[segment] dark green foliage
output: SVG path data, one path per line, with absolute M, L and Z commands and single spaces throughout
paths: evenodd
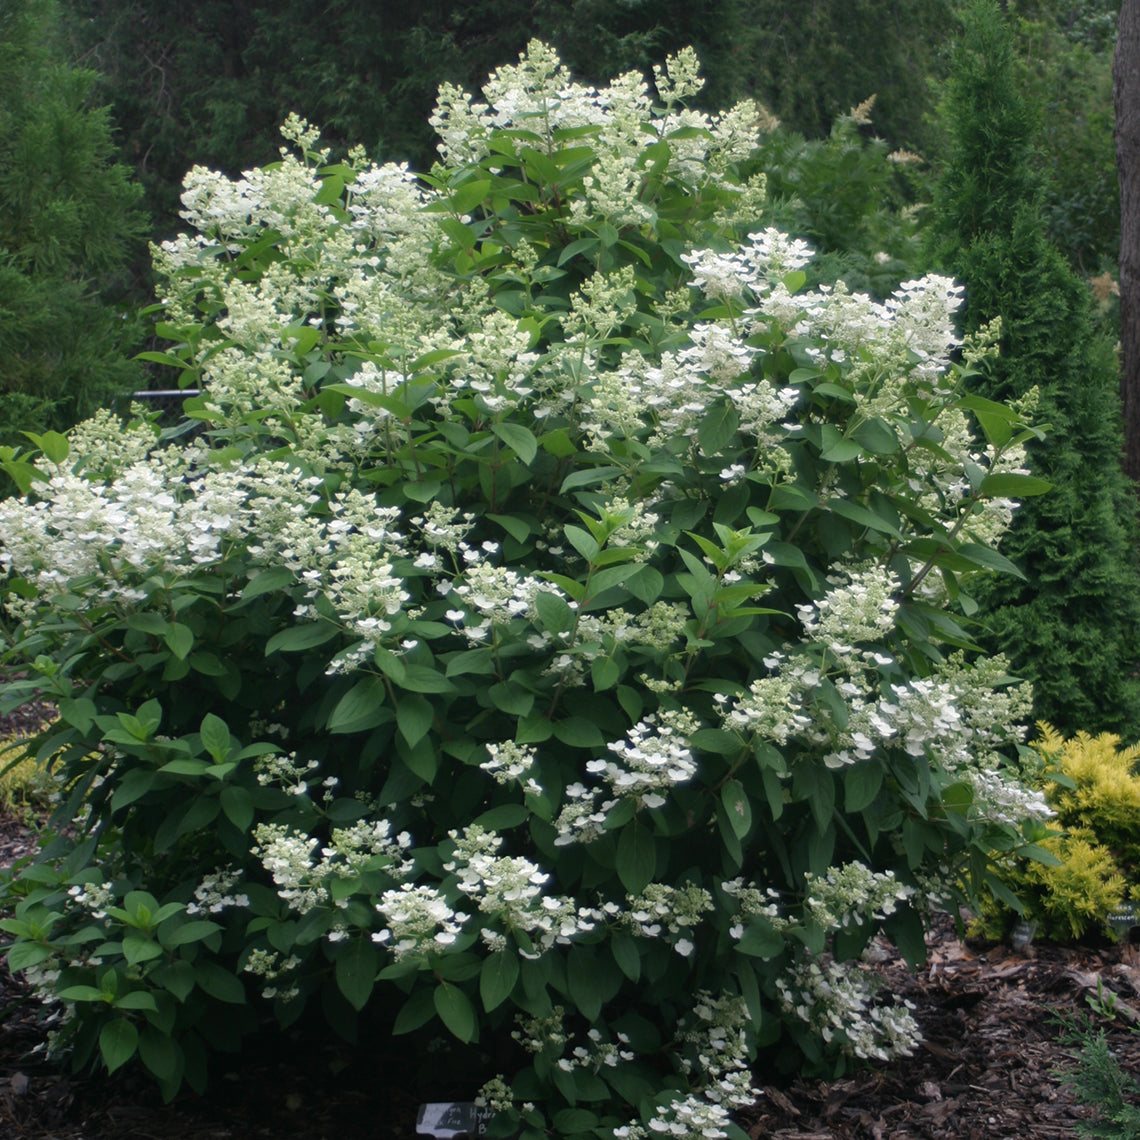
M 1050 237 L 1074 265 L 1087 274 L 1114 267 L 1119 241 L 1119 203 L 1113 135 L 1112 64 L 1119 0 L 1023 0 L 1010 8 L 1011 28 L 1015 38 L 1015 65 L 1023 97 L 1040 112 L 1032 161 L 1046 176 L 1044 207 Z
M 738 0 L 665 0 L 614 5 L 595 0 L 432 0 L 410 5 L 364 3 L 359 0 L 206 0 L 189 7 L 148 0 L 69 0 L 74 45 L 103 76 L 105 96 L 113 101 L 124 144 L 164 235 L 180 229 L 178 197 L 182 176 L 195 162 L 231 174 L 276 159 L 277 126 L 294 110 L 321 124 L 325 143 L 341 153 L 347 144 L 363 143 L 370 152 L 426 170 L 436 158 L 434 134 L 427 122 L 440 82 L 449 81 L 477 93 L 494 67 L 512 62 L 534 37 L 554 43 L 573 72 L 599 84 L 626 70 L 644 70 L 685 45 L 695 46 L 710 80 L 702 98 L 707 107 L 726 107 L 742 88 L 745 60 L 735 54 L 740 46 Z
M 874 128 L 895 144 L 923 148 L 931 135 L 924 120 L 930 108 L 928 77 L 941 69 L 937 51 L 952 20 L 952 0 L 863 0 L 859 3 L 811 0 L 790 4 L 783 0 L 742 0 L 746 40 L 741 46 L 751 61 L 751 89 L 783 122 L 811 137 L 826 136 L 836 120 L 856 104 L 877 93 L 879 99 Z
M 867 116 L 845 113 L 836 121 L 826 139 L 809 139 L 783 125 L 763 138 L 754 167 L 764 173 L 769 204 L 764 221 L 808 241 L 818 254 L 808 271 L 811 284 L 844 281 L 852 291 L 868 292 L 880 299 L 889 296 L 903 278 L 911 275 L 918 256 L 918 224 L 911 207 L 921 191 L 925 165 L 910 155 L 897 162 L 888 160 L 888 144 L 880 138 L 867 139 L 861 131 Z
M 1061 1040 L 1074 1049 L 1075 1065 L 1060 1073 L 1072 1087 L 1078 1103 L 1092 1107 L 1096 1112 L 1095 1120 L 1077 1124 L 1077 1135 L 1095 1140 L 1136 1140 L 1140 1135 L 1140 1083 L 1129 1073 L 1123 1070 L 1114 1052 L 1109 1046 L 1104 1026 L 1094 1029 L 1092 1017 L 1061 1019 Z
M 114 148 L 108 112 L 89 103 L 94 74 L 66 67 L 56 32 L 56 10 L 51 0 L 6 0 L 0 11 L 0 343 L 4 350 L 0 373 L 0 445 L 21 443 L 20 431 L 63 427 L 103 406 L 114 392 L 138 383 L 138 368 L 126 359 L 133 324 L 111 304 L 126 260 L 143 246 L 144 219 L 136 207 L 140 192 L 128 182 L 126 170 L 113 162 Z
M 980 383 L 982 394 L 997 400 L 1019 399 L 1036 387 L 1040 395 L 1038 418 L 1052 425 L 1047 441 L 1030 449 L 1034 472 L 1055 484 L 1052 493 L 1025 504 L 1002 550 L 1027 572 L 1024 583 L 1008 578 L 988 584 L 983 597 L 984 643 L 1009 655 L 1016 671 L 1034 682 L 1037 714 L 1070 735 L 1078 730 L 1119 732 L 1130 740 L 1140 731 L 1140 699 L 1133 674 L 1140 637 L 1140 585 L 1135 556 L 1135 498 L 1120 468 L 1121 434 L 1116 368 L 1111 345 L 1092 331 L 1090 294 L 1046 236 L 1040 182 L 1031 167 L 1032 123 L 1016 82 L 1009 32 L 995 5 L 982 3 L 970 12 L 956 56 L 945 109 L 953 147 L 936 202 L 943 264 L 967 283 L 966 327 L 969 332 L 998 316 L 1002 321 L 1001 355 Z

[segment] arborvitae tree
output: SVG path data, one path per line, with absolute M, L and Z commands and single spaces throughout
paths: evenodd
M 935 203 L 941 238 L 940 261 L 967 285 L 966 330 L 971 331 L 999 316 L 1002 323 L 1001 354 L 978 383 L 980 394 L 998 400 L 1022 399 L 1035 388 L 1039 393 L 1038 421 L 1052 425 L 1046 440 L 1029 448 L 1033 470 L 1054 485 L 1050 493 L 1024 502 L 1001 550 L 1025 571 L 1025 580 L 1000 575 L 981 597 L 982 637 L 988 648 L 1008 654 L 1016 672 L 1034 682 L 1037 715 L 1061 728 L 1063 733 L 1115 731 L 1133 740 L 1140 731 L 1140 695 L 1134 675 L 1140 650 L 1140 578 L 1136 558 L 1136 500 L 1121 467 L 1121 417 L 1113 346 L 1092 330 L 1090 292 L 1046 237 L 1040 180 L 1032 169 L 1033 124 L 1015 78 L 1009 31 L 996 4 L 982 1 L 971 9 L 954 56 L 944 111 L 952 149 Z
M 0 445 L 28 444 L 20 432 L 64 427 L 103 405 L 117 392 L 139 383 L 142 371 L 128 359 L 133 323 L 112 302 L 123 266 L 142 244 L 146 220 L 137 206 L 140 192 L 129 183 L 127 170 L 114 162 L 115 148 L 107 110 L 90 105 L 94 73 L 66 66 L 54 0 L 5 0 L 0 7 Z

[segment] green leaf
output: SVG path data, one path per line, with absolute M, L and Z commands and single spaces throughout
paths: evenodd
M 195 639 L 192 630 L 182 623 L 173 622 L 163 634 L 164 640 L 174 656 L 180 660 L 184 660 L 193 648 Z
M 335 965 L 335 976 L 338 989 L 356 1011 L 362 1010 L 371 996 L 379 966 L 379 954 L 370 942 L 364 939 L 356 939 L 347 944 L 337 957 Z
M 395 1019 L 392 1030 L 393 1035 L 400 1035 L 411 1032 L 423 1026 L 431 1019 L 435 1012 L 434 995 L 432 990 L 420 989 L 415 991 L 400 1010 Z
M 484 959 L 480 973 L 480 996 L 484 1009 L 489 1012 L 499 1006 L 511 993 L 519 976 L 519 964 L 517 954 L 513 948 L 508 947 L 501 950 L 493 952 Z
M 887 422 L 878 418 L 863 421 L 852 432 L 850 436 L 868 452 L 878 455 L 891 455 L 899 449 L 898 438 Z
M 566 477 L 561 486 L 561 493 L 565 494 L 569 491 L 606 482 L 621 474 L 621 468 L 607 465 L 581 470 L 573 473 Z
M 328 720 L 327 729 L 331 734 L 351 734 L 370 730 L 391 719 L 392 710 L 388 702 L 387 684 L 382 677 L 368 676 L 357 682 L 338 702 Z
M 318 647 L 337 637 L 340 632 L 338 627 L 329 622 L 319 621 L 285 629 L 269 638 L 265 645 L 264 654 L 268 656 L 275 652 L 301 652 Z
M 114 1008 L 140 1011 L 157 1012 L 157 1006 L 153 994 L 144 990 L 134 990 L 114 999 L 113 1004 Z
M 580 946 L 571 946 L 567 956 L 567 984 L 568 996 L 575 1004 L 582 1015 L 588 1022 L 595 1022 L 600 1015 L 603 1003 L 603 994 L 600 984 L 600 972 L 592 948 Z
M 62 698 L 56 703 L 61 718 L 64 722 L 73 726 L 82 734 L 86 734 L 92 726 L 97 710 L 95 705 L 89 698 Z
M 456 688 L 447 678 L 444 673 L 433 667 L 424 665 L 406 664 L 404 681 L 400 682 L 400 687 L 410 691 L 422 693 L 436 693 L 451 694 L 456 692 Z
M 767 920 L 762 918 L 753 918 L 737 944 L 737 950 L 741 953 L 752 957 L 771 958 L 780 954 L 784 948 L 784 940 L 781 934 L 773 928 Z
M 204 960 L 193 963 L 193 974 L 196 985 L 210 996 L 225 1003 L 234 1004 L 244 1004 L 246 1000 L 245 990 L 239 978 L 216 962 Z
M 153 786 L 157 778 L 156 770 L 144 768 L 135 768 L 130 770 L 119 780 L 111 799 L 111 806 L 112 812 L 116 812 L 134 802 L 147 793 Z
M 827 509 L 836 514 L 858 524 L 889 535 L 901 539 L 902 535 L 895 524 L 889 520 L 881 517 L 869 509 L 849 500 L 841 499 L 832 499 L 827 502 Z
M 40 435 L 26 431 L 22 433 L 35 444 L 49 461 L 55 464 L 61 464 L 67 459 L 69 452 L 69 444 L 66 436 L 54 431 L 48 431 Z
M 689 744 L 699 752 L 715 754 L 725 756 L 736 756 L 742 751 L 743 746 L 740 740 L 734 733 L 719 729 L 700 729 L 691 734 L 689 738 Z
M 501 527 L 518 543 L 525 543 L 531 533 L 531 525 L 523 519 L 513 516 L 487 513 L 486 517 Z
M 594 1112 L 578 1108 L 565 1108 L 555 1113 L 553 1118 L 554 1134 L 560 1137 L 568 1137 L 589 1132 L 597 1127 L 599 1123 L 599 1118 Z
M 1052 489 L 1053 484 L 1036 476 L 1007 473 L 997 473 L 984 476 L 977 491 L 981 496 L 1019 499 L 1044 494 Z
M 568 634 L 575 626 L 574 612 L 563 598 L 559 595 L 543 590 L 535 594 L 535 604 L 539 617 L 548 633 L 556 635 Z
M 659 571 L 643 563 L 623 584 L 624 588 L 635 598 L 648 606 L 659 598 L 664 587 L 664 577 Z
M 228 785 L 221 790 L 219 798 L 223 813 L 238 830 L 244 833 L 249 829 L 253 821 L 255 810 L 252 794 L 247 788 L 237 785 Z
M 294 571 L 285 567 L 274 567 L 262 571 L 249 581 L 241 593 L 241 598 L 248 600 L 272 592 L 283 590 L 293 585 L 297 579 Z
M 202 776 L 211 768 L 207 761 L 200 759 L 187 759 L 177 759 L 160 766 L 159 771 L 173 775 L 182 775 L 194 777 Z
M 845 803 L 847 812 L 859 812 L 873 803 L 882 784 L 883 772 L 879 764 L 870 761 L 857 763 L 847 769 L 844 775 Z
M 445 982 L 437 986 L 433 995 L 433 1002 L 435 1009 L 441 1020 L 453 1035 L 463 1042 L 473 1042 L 477 1035 L 477 1027 L 475 1010 L 467 996 L 459 987 Z
M 128 931 L 124 936 L 122 943 L 123 956 L 130 965 L 134 965 L 160 957 L 163 952 L 162 947 L 152 938 L 138 931 Z
M 508 803 L 491 808 L 480 814 L 473 820 L 473 824 L 481 827 L 488 831 L 500 831 L 507 830 L 520 825 L 528 820 L 531 814 L 525 805 L 516 803 Z
M 183 1062 L 181 1050 L 178 1044 L 168 1035 L 160 1032 L 151 1026 L 146 1026 L 141 1033 L 138 1044 L 139 1057 L 145 1067 L 161 1081 L 171 1081 L 176 1077 Z
M 701 451 L 707 456 L 717 455 L 727 447 L 733 440 L 739 427 L 739 414 L 731 401 L 724 400 L 716 402 L 706 414 L 699 425 L 697 435 Z
M 153 980 L 162 986 L 181 1002 L 185 1001 L 194 988 L 194 968 L 191 962 L 182 959 L 178 959 L 155 970 L 150 976 Z
M 598 541 L 587 531 L 580 527 L 568 525 L 563 529 L 566 538 L 574 548 L 587 562 L 591 562 L 597 555 L 600 549 Z
M 605 739 L 596 722 L 584 717 L 572 716 L 554 723 L 554 734 L 557 739 L 568 746 L 579 748 L 600 748 L 605 746 Z
M 636 938 L 627 931 L 619 930 L 613 933 L 610 938 L 610 948 L 615 961 L 626 977 L 635 984 L 640 980 L 641 972 L 641 957 Z
M 118 1018 L 105 1024 L 100 1032 L 99 1041 L 100 1052 L 109 1074 L 122 1066 L 135 1054 L 138 1044 L 138 1031 L 130 1021 L 124 1018 Z
M 491 431 L 518 455 L 521 460 L 528 465 L 533 461 L 537 452 L 537 439 L 530 430 L 519 424 L 508 422 L 491 424 Z
M 402 697 L 396 712 L 397 723 L 399 730 L 409 745 L 415 745 L 428 733 L 434 721 L 434 711 L 429 701 L 419 694 L 411 693 Z
M 189 943 L 201 941 L 222 930 L 222 926 L 215 922 L 207 920 L 189 920 L 176 925 L 169 923 L 163 925 L 158 932 L 159 941 L 168 949 L 173 949 Z
M 169 622 L 158 614 L 151 612 L 141 612 L 130 615 L 125 622 L 127 628 L 161 637 L 169 628 Z
M 912 971 L 920 969 L 926 960 L 926 947 L 922 920 L 918 912 L 907 904 L 903 904 L 884 922 L 884 929 L 901 954 Z
M 530 713 L 534 705 L 535 697 L 533 693 L 514 682 L 508 681 L 495 684 L 487 690 L 487 696 L 495 708 L 512 716 L 525 717 Z
M 7 963 L 10 971 L 17 972 L 39 964 L 52 956 L 54 948 L 36 942 L 18 942 L 12 946 L 7 955 Z
M 494 655 L 490 649 L 482 648 L 469 649 L 447 656 L 446 674 L 449 678 L 469 674 L 487 675 L 496 673 Z
M 721 789 L 721 797 L 725 812 L 731 828 L 737 838 L 743 840 L 751 829 L 752 821 L 751 804 L 742 784 L 739 780 L 734 779 L 726 782 Z
M 203 719 L 199 731 L 203 745 L 217 763 L 221 763 L 227 756 L 230 750 L 230 733 L 226 722 L 214 714 L 208 712 Z
M 73 985 L 58 991 L 57 996 L 64 1001 L 73 1002 L 105 1002 L 108 996 L 104 990 L 90 985 Z
M 821 428 L 821 460 L 832 463 L 844 463 L 863 454 L 864 450 L 863 446 L 852 439 L 846 438 L 834 425 L 824 424 Z
M 973 563 L 1002 572 L 1008 573 L 1022 579 L 1026 577 L 1023 571 L 1003 555 L 989 547 L 979 544 L 961 544 L 957 550 L 958 554 L 967 558 Z
M 618 844 L 616 866 L 620 880 L 629 894 L 638 895 L 653 879 L 656 868 L 656 843 L 652 832 L 635 820 L 623 827 Z
M 492 184 L 490 180 L 477 180 L 464 183 L 453 191 L 448 200 L 448 205 L 456 215 L 467 215 L 486 198 L 490 192 Z

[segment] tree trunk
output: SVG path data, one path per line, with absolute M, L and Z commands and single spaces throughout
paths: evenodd
M 1124 468 L 1133 481 L 1140 482 L 1140 0 L 1122 0 L 1113 70 L 1115 121 L 1115 139 L 1121 206 L 1120 278 L 1122 371 L 1121 384 L 1125 442 Z

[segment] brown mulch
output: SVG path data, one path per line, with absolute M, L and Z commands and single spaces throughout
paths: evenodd
M 1058 1070 L 1072 1063 L 1054 1018 L 1088 1012 L 1088 997 L 1116 994 L 1116 1017 L 1102 1023 L 1123 1068 L 1140 1077 L 1140 1034 L 1129 1031 L 1140 1019 L 1140 946 L 1122 945 L 1092 948 L 1033 947 L 1022 956 L 1001 945 L 980 946 L 958 940 L 948 915 L 928 941 L 928 962 L 912 975 L 890 947 L 876 944 L 885 989 L 911 1001 L 926 1040 L 914 1057 L 834 1081 L 778 1082 L 761 1070 L 755 1076 L 764 1096 L 738 1117 L 752 1140 L 1044 1140 L 1076 1136 L 1075 1123 L 1089 1118 L 1088 1110 L 1077 1105 Z M 41 1008 L 22 981 L 0 964 L 0 1137 L 9 1140 L 399 1140 L 414 1137 L 417 1104 L 426 1100 L 468 1099 L 493 1068 L 464 1074 L 449 1056 L 414 1056 L 398 1042 L 362 1039 L 357 1046 L 301 1032 L 270 1033 L 214 1074 L 205 1097 L 183 1094 L 164 1106 L 149 1079 L 133 1071 L 95 1078 L 62 1072 L 33 1051 L 45 1039 Z M 31 853 L 35 837 L 18 821 L 0 816 L 0 867 Z

